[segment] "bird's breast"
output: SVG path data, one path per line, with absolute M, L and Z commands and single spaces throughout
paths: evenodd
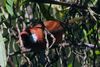
M 38 41 L 43 41 L 44 37 L 43 30 L 39 28 L 34 28 L 30 29 L 30 31 L 33 37 L 34 38 Z

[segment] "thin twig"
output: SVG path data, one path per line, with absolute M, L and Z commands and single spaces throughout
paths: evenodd
M 47 64 L 46 64 L 47 66 L 48 62 L 50 62 L 50 60 L 48 56 L 49 52 L 49 42 L 47 37 L 47 33 L 44 29 L 45 38 L 46 42 L 46 50 L 45 54 L 48 61 Z
M 20 45 L 20 49 L 21 48 L 24 46 L 22 40 L 20 33 L 20 32 L 17 22 L 16 24 L 16 28 L 18 33 L 18 37 L 20 42 L 19 41 Z
M 50 49 L 54 44 L 56 40 L 56 39 L 52 33 L 49 32 L 51 31 L 48 31 L 45 27 L 45 29 L 47 33 L 48 34 L 52 37 L 53 41 L 52 40 L 52 44 L 49 45 L 51 46 L 47 47 Z
M 27 61 L 29 65 L 29 67 L 33 66 L 32 65 L 32 63 L 28 57 L 24 54 L 23 55 L 23 56 Z

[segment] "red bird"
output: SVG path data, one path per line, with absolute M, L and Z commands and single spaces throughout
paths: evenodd
M 24 31 L 22 31 L 20 35 L 21 35 L 23 43 L 25 48 L 32 48 L 34 50 L 39 50 L 47 48 L 46 47 L 46 43 L 44 31 L 45 29 L 43 29 L 43 25 L 42 24 L 38 24 L 34 26 L 30 26 L 29 28 Z M 61 22 L 54 20 L 49 20 L 51 21 L 47 21 L 43 22 L 44 26 L 44 28 L 45 28 L 51 33 L 52 33 L 56 40 L 54 44 L 58 44 L 62 42 L 62 36 L 64 33 L 63 28 L 60 23 L 61 23 Z M 49 33 L 47 37 L 50 44 L 51 44 L 53 39 L 51 38 L 53 37 L 50 37 Z

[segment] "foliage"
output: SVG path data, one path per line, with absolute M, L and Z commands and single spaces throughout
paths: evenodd
M 0 61 L 0 65 L 1 67 L 5 67 L 7 63 L 7 60 L 5 47 L 4 40 L 2 36 L 2 31 L 0 31 L 0 59 L 1 57 Z
M 31 60 L 33 66 L 35 65 L 38 67 L 43 67 L 42 62 L 44 61 L 39 55 L 35 56 L 34 52 L 28 52 L 25 57 L 21 52 L 20 47 L 16 42 L 18 39 L 18 33 L 16 30 L 17 24 L 19 29 L 21 32 L 23 28 L 23 24 L 24 24 L 28 27 L 29 26 L 31 21 L 42 20 L 42 21 L 49 20 L 58 20 L 62 22 L 62 23 L 66 23 L 64 24 L 65 34 L 65 42 L 69 44 L 68 47 L 66 47 L 62 49 L 59 48 L 57 49 L 50 50 L 50 53 L 48 57 L 49 57 L 51 61 L 54 59 L 53 61 L 55 60 L 55 62 L 50 64 L 54 67 L 75 67 L 73 66 L 78 67 L 84 66 L 87 67 L 99 67 L 100 60 L 98 60 L 100 57 L 100 26 L 100 14 L 99 10 L 100 6 L 100 1 L 98 0 L 79 0 L 78 2 L 75 0 L 66 0 L 65 4 L 64 2 L 63 4 L 62 0 L 59 2 L 53 1 L 55 2 L 49 1 L 47 2 L 49 3 L 43 3 L 45 0 L 42 2 L 42 0 L 39 0 L 41 1 L 37 3 L 36 0 L 4 0 L 4 5 L 1 6 L 1 2 L 3 2 L 0 0 L 0 25 L 3 29 L 3 38 L 4 36 L 7 40 L 5 41 L 6 51 L 6 55 L 8 59 L 9 57 L 7 67 L 11 67 L 13 66 L 18 67 L 22 66 L 22 67 L 31 65 L 30 62 Z M 1 36 L 0 38 L 0 47 L 1 45 L 4 46 L 1 43 Z M 60 59 L 56 61 L 57 56 Z M 55 50 L 59 51 L 58 52 L 58 54 L 57 54 Z M 3 47 L 3 49 L 0 50 L 2 50 L 5 48 Z M 0 52 L 3 53 L 3 52 L 4 51 Z M 55 57 L 56 55 L 56 59 Z M 1 63 L 1 59 L 0 61 Z M 28 61 L 29 59 L 30 61 Z M 55 3 L 56 2 L 56 5 Z M 53 3 L 55 4 L 52 4 Z M 40 59 L 42 60 L 39 60 Z M 7 63 L 7 60 L 6 61 Z M 4 62 L 5 64 L 5 61 Z

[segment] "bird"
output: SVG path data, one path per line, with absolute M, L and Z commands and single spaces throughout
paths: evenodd
M 54 37 L 55 38 L 55 42 L 54 42 L 53 46 L 57 46 L 58 44 L 62 42 L 63 38 L 62 40 L 62 37 L 64 33 L 64 28 L 62 26 L 60 21 L 56 20 L 46 20 L 48 21 L 44 21 L 43 24 L 39 23 L 38 23 L 34 25 L 34 22 L 32 26 L 32 24 L 23 31 L 20 33 L 20 37 L 21 36 L 24 47 L 30 49 L 30 48 L 35 51 L 40 51 L 46 49 L 46 43 L 47 43 L 45 39 L 45 35 L 44 31 L 45 29 L 51 33 Z M 50 45 L 53 41 L 52 37 L 50 37 L 50 34 L 47 34 L 47 38 Z

